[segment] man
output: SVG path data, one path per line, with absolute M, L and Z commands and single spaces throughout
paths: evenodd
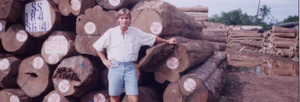
M 109 69 L 108 75 L 109 87 L 109 94 L 111 97 L 111 102 L 119 102 L 122 88 L 124 86 L 125 91 L 128 96 L 128 100 L 131 102 L 138 102 L 138 89 L 136 73 L 134 63 L 137 59 L 140 47 L 145 45 L 152 46 L 155 42 L 160 43 L 176 44 L 176 39 L 172 38 L 168 40 L 163 39 L 154 35 L 146 33 L 137 28 L 130 26 L 131 20 L 131 14 L 129 10 L 125 8 L 118 10 L 118 17 L 117 22 L 119 26 L 108 29 L 93 45 L 97 52 L 104 65 Z M 107 59 L 104 54 L 103 49 L 106 49 L 107 53 Z

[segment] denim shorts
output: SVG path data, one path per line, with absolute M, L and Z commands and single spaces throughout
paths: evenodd
M 124 62 L 110 61 L 113 63 L 113 67 L 111 68 L 109 68 L 108 76 L 109 88 L 109 95 L 112 96 L 117 96 L 121 95 L 121 94 L 122 89 L 124 85 L 124 88 L 127 96 L 128 95 L 138 95 L 138 90 L 137 79 L 136 70 L 134 64 L 134 62 Z

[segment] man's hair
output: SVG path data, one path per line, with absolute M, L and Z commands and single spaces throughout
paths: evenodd
M 124 14 L 127 14 L 131 20 L 131 14 L 130 10 L 127 9 L 127 8 L 123 8 L 119 10 L 117 16 L 118 18 Z

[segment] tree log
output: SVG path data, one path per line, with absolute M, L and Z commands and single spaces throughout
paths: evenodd
M 19 58 L 13 57 L 7 57 L 5 58 L 0 58 L 0 87 L 5 88 L 15 88 L 19 87 L 16 81 L 16 80 L 18 73 L 18 68 L 20 64 L 21 60 L 17 59 Z
M 42 56 L 48 64 L 53 65 L 58 64 L 62 59 L 67 57 L 73 54 L 74 54 L 75 50 L 74 43 L 75 37 L 75 33 L 63 31 L 54 31 L 45 41 L 42 46 L 41 54 Z
M 44 97 L 43 102 L 79 102 L 79 101 L 71 97 L 66 97 L 61 95 L 55 90 L 52 91 Z M 89 101 L 84 101 L 87 102 Z
M 249 46 L 258 48 L 262 48 L 262 46 L 263 42 L 261 41 L 243 41 L 242 40 L 241 45 L 245 46 Z
M 26 95 L 21 89 L 4 89 L 6 90 L 1 90 L 0 93 L 0 98 L 2 102 L 32 102 L 31 98 Z
M 78 16 L 80 14 L 84 13 L 85 10 L 95 5 L 95 0 L 53 0 L 55 4 L 56 3 L 58 6 L 58 8 L 61 14 L 65 16 L 69 16 L 70 14 L 71 13 L 76 16 Z
M 22 61 L 19 67 L 18 77 L 17 78 L 17 82 L 18 84 L 21 88 L 29 97 L 33 97 L 42 96 L 46 95 L 46 93 L 50 92 L 50 88 L 54 87 L 51 81 L 51 77 L 53 72 L 53 69 L 49 68 L 49 67 L 45 62 L 41 56 L 42 55 L 36 54 L 38 55 L 35 55 L 28 57 Z
M 198 6 L 186 7 L 179 7 L 178 9 L 183 12 L 208 12 L 208 7 L 199 5 Z
M 70 96 L 79 97 L 83 95 L 86 92 L 93 89 L 98 83 L 97 84 L 98 77 L 98 73 L 99 73 L 97 69 L 93 67 L 93 66 L 89 59 L 82 56 L 72 56 L 74 57 L 67 58 L 61 61 L 61 62 L 57 67 L 54 73 L 52 78 L 54 85 L 55 91 L 56 89 L 59 93 L 60 94 L 64 96 Z
M 90 102 L 88 101 L 97 102 L 110 102 L 110 98 L 109 94 L 107 90 L 98 90 L 100 91 L 95 91 L 85 94 L 87 95 L 82 96 L 80 100 L 82 101 L 80 102 Z
M 298 33 L 298 30 L 297 29 L 283 28 L 285 27 L 276 26 L 272 26 L 272 33 Z
M 221 42 L 226 43 L 228 38 L 227 39 L 228 35 L 227 30 L 225 29 L 203 29 L 202 34 L 202 39 L 215 42 Z
M 225 74 L 226 76 L 225 70 L 227 66 L 226 57 L 226 53 L 224 52 L 219 52 L 217 53 L 216 53 L 203 64 L 197 67 L 196 69 L 192 70 L 187 74 L 181 77 L 181 79 L 176 82 L 169 84 L 164 93 L 163 98 L 164 102 L 195 102 L 200 100 L 204 102 L 213 102 L 217 101 L 220 97 L 220 93 L 225 83 Z
M 37 50 L 41 48 L 41 44 L 39 40 L 35 39 L 34 39 L 27 34 L 24 27 L 18 24 L 15 24 L 11 26 L 6 33 L 3 34 L 2 39 L 2 41 L 1 39 L 3 47 L 6 51 L 11 52 L 17 54 L 24 54 L 22 55 L 29 54 L 35 54 L 39 52 L 41 52 Z
M 77 17 L 76 26 L 76 33 L 79 34 L 84 34 L 101 35 L 105 33 L 106 31 L 107 30 L 112 27 L 117 26 L 117 11 L 112 11 L 112 10 L 107 12 L 103 10 L 100 6 L 93 6 L 95 7 L 86 10 L 85 13 L 86 14 L 82 14 Z
M 155 72 L 155 78 L 157 82 L 162 83 L 166 81 L 167 80 L 171 82 L 174 82 L 178 80 L 180 76 L 180 73 L 199 64 L 204 62 L 213 52 L 213 46 L 209 43 L 199 40 L 192 40 L 180 37 L 176 37 L 178 43 L 177 45 L 159 44 L 147 50 L 146 55 L 139 63 L 139 69 L 146 71 L 153 72 Z
M 287 49 L 291 47 L 289 46 L 293 46 L 296 44 L 294 42 L 288 41 L 278 41 L 274 42 L 271 43 L 274 43 L 276 48 L 287 48 Z
M 18 1 L 14 0 L 1 0 L 0 3 L 0 19 L 4 20 L 8 22 L 16 22 L 21 14 L 21 11 L 23 7 L 23 5 L 21 5 Z
M 33 2 L 27 3 L 25 6 L 25 19 L 24 21 L 26 26 L 26 30 L 31 36 L 36 37 L 42 37 L 47 35 L 56 28 L 59 28 L 60 22 L 61 24 L 61 16 L 57 9 L 55 5 L 52 1 L 38 0 L 33 0 Z
M 296 36 L 296 34 L 294 33 L 272 33 L 273 36 L 287 38 L 295 38 Z
M 225 51 L 226 47 L 226 43 L 212 42 L 208 42 L 211 43 L 213 45 L 214 49 L 214 51 Z
M 85 54 L 89 55 L 98 56 L 97 52 L 93 46 L 92 45 L 98 40 L 100 36 L 94 35 L 83 35 L 80 34 L 76 35 L 76 38 L 74 43 L 76 51 L 81 54 Z
M 170 4 L 163 1 L 152 1 L 148 2 L 140 2 L 133 7 L 132 12 L 133 10 L 132 22 L 132 26 L 139 28 L 144 31 L 148 33 L 153 33 L 162 37 L 173 36 L 179 36 L 188 38 L 193 39 L 201 39 L 201 33 L 203 26 L 195 21 L 192 17 L 190 17 L 182 12 L 174 6 Z M 156 19 L 156 22 L 152 22 L 148 23 L 146 22 L 150 22 L 147 19 L 154 17 L 156 18 L 156 15 L 159 15 L 159 18 Z M 151 13 L 147 16 L 148 13 L 146 9 L 154 10 L 158 14 Z M 145 31 L 150 28 L 150 30 L 153 30 L 153 32 Z M 138 12 L 136 16 L 134 16 L 134 12 Z M 145 25 L 143 26 L 137 26 L 139 25 Z M 145 15 L 146 16 L 141 16 L 141 15 Z
M 296 43 L 297 39 L 295 38 L 285 38 L 273 36 L 270 36 L 270 41 L 274 42 L 281 41 L 285 41 L 292 42 Z
M 184 12 L 185 14 L 189 16 L 194 18 L 194 20 L 199 21 L 206 21 L 208 18 L 208 13 L 198 12 Z
M 210 22 L 203 22 L 205 28 L 210 29 L 222 29 L 227 30 L 226 25 L 225 24 Z
M 143 0 L 96 0 L 98 4 L 102 6 L 104 8 L 110 10 L 117 10 L 123 8 L 133 8 L 131 7 L 139 1 L 145 1 Z

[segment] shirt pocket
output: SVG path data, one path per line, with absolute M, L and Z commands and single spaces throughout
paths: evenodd
M 132 39 L 131 40 L 129 46 L 129 53 L 132 54 L 137 54 L 139 50 L 139 45 L 136 40 Z

